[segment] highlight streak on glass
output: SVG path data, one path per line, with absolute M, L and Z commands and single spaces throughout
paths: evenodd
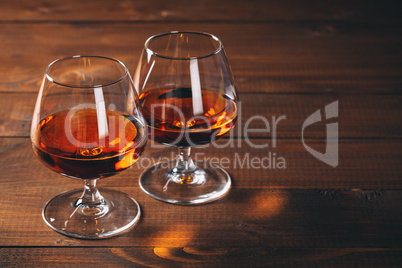
M 144 81 L 142 89 L 144 89 L 148 80 L 149 77 L 155 64 L 155 61 L 153 61 L 153 62 Z
M 108 136 L 108 129 L 106 111 L 105 102 L 104 100 L 102 87 L 95 87 L 94 90 L 96 106 L 97 117 L 98 125 L 98 131 L 99 139 L 102 139 Z
M 40 102 L 42 98 L 43 92 L 46 77 L 46 73 L 43 78 L 36 103 L 35 108 L 33 115 L 33 118 L 31 126 L 31 133 L 34 133 L 38 124 L 39 124 L 40 118 Z
M 201 86 L 199 74 L 198 61 L 197 59 L 191 59 L 190 62 L 190 75 L 191 79 L 192 95 L 193 109 L 193 113 L 194 115 L 198 115 L 203 114 L 203 106 L 201 90 Z

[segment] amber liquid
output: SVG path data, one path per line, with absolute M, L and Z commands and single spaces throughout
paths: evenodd
M 56 113 L 41 120 L 36 130 L 32 136 L 32 141 L 34 152 L 42 162 L 52 170 L 69 177 L 84 179 L 102 178 L 110 176 L 131 166 L 138 158 L 144 149 L 146 144 L 147 137 L 144 125 L 131 116 L 122 114 L 117 112 L 107 111 L 98 127 L 98 117 L 96 109 L 83 109 L 76 111 L 64 111 Z
M 201 90 L 201 98 L 197 99 L 193 98 L 191 88 L 182 87 L 180 88 L 169 88 L 146 91 L 140 95 L 140 100 L 143 110 L 144 117 L 150 129 L 149 134 L 150 138 L 160 143 L 183 147 L 200 145 L 209 143 L 217 139 L 232 129 L 235 125 L 237 114 L 237 106 L 235 101 L 215 91 Z

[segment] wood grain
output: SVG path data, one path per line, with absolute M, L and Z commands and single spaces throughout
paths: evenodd
M 1 24 L 0 39 L 2 41 L 0 73 L 2 77 L 0 84 L 0 91 L 26 91 L 37 92 L 47 65 L 55 59 L 67 56 L 83 54 L 112 56 L 126 63 L 132 74 L 135 70 L 145 41 L 149 36 L 157 33 L 174 30 L 190 30 L 211 32 L 222 39 L 236 79 L 238 91 L 244 93 L 277 93 L 352 94 L 400 94 L 400 86 L 402 79 L 400 64 L 402 57 L 402 28 L 397 26 L 377 27 L 349 26 L 318 22 L 300 24 L 217 24 L 213 23 L 197 24 L 182 24 L 178 23 L 166 24 L 152 24 L 109 23 L 93 24 L 89 23 L 71 24 L 48 23 L 44 24 Z
M 187 267 L 261 267 L 341 267 L 398 267 L 401 262 L 401 250 L 395 249 L 372 248 L 368 249 L 364 248 L 341 249 L 335 248 L 306 248 L 302 249 L 286 248 L 269 248 L 265 247 L 255 248 L 198 248 L 194 247 L 176 248 L 128 247 L 96 248 L 89 248 L 84 249 L 80 248 L 1 248 L 0 253 L 4 259 L 0 260 L 0 265 L 9 266 L 32 265 L 43 267 L 66 266 L 105 267 L 170 267 L 174 266 Z
M 136 1 L 122 0 L 112 2 L 104 0 L 79 1 L 75 0 L 66 2 L 58 0 L 49 2 L 44 0 L 33 2 L 26 0 L 15 2 L 4 2 L 0 13 L 1 21 L 81 21 L 131 21 L 136 22 L 159 21 L 163 22 L 180 21 L 192 21 L 237 22 L 242 21 L 251 22 L 304 21 L 323 20 L 373 24 L 386 23 L 400 23 L 400 17 L 397 11 L 399 7 L 398 2 L 389 1 L 382 3 L 373 0 L 365 1 L 339 1 L 333 2 L 311 1 L 301 4 L 297 1 L 291 0 L 282 1 L 240 0 L 233 1 L 227 0 L 218 1 L 208 0 L 201 0 L 193 1 L 190 6 L 186 0 L 172 0 L 167 3 L 163 1 L 151 0 L 145 2 L 137 0 Z

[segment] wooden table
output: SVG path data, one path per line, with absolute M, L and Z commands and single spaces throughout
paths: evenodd
M 399 2 L 365 1 L 314 1 L 308 4 L 293 0 L 279 1 L 253 1 L 207 0 L 190 2 L 181 0 L 113 1 L 66 1 L 1 1 L 0 9 L 0 267 L 17 266 L 58 266 L 120 267 L 127 266 L 174 267 L 180 266 L 203 267 L 270 266 L 305 267 L 399 267 L 402 263 L 402 49 L 402 20 Z M 144 42 L 150 35 L 171 30 L 190 30 L 211 32 L 222 39 L 235 76 L 242 107 L 241 120 L 232 135 L 220 140 L 221 144 L 233 141 L 235 146 L 223 149 L 213 147 L 194 149 L 204 158 L 230 159 L 226 169 L 234 179 L 229 195 L 217 202 L 200 206 L 176 206 L 156 201 L 142 192 L 138 185 L 138 177 L 143 169 L 136 166 L 114 177 L 99 181 L 99 186 L 123 191 L 140 201 L 143 213 L 139 224 L 128 234 L 105 240 L 80 240 L 60 235 L 46 226 L 40 213 L 46 201 L 63 191 L 82 187 L 82 183 L 53 173 L 39 163 L 32 152 L 29 137 L 31 117 L 42 76 L 48 63 L 60 57 L 79 54 L 94 54 L 115 57 L 126 63 L 133 74 Z M 323 120 L 304 129 L 304 144 L 319 152 L 325 153 L 327 123 L 339 123 L 339 163 L 335 168 L 313 157 L 302 144 L 302 126 L 306 119 L 320 108 Z M 161 149 L 147 148 L 143 158 L 150 160 L 173 155 L 174 148 L 165 147 Z M 268 166 L 268 161 L 255 164 L 270 155 L 285 159 L 286 167 Z M 338 117 L 325 120 L 324 107 L 338 101 Z M 276 137 L 273 132 L 272 117 L 287 116 L 278 123 Z M 270 131 L 266 128 L 264 118 L 269 121 Z M 255 114 L 261 117 L 247 123 Z M 244 132 L 245 128 L 261 130 L 255 131 Z M 255 144 L 268 147 L 255 149 Z

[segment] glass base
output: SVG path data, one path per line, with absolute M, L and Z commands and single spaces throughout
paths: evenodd
M 47 225 L 56 231 L 64 235 L 78 238 L 91 239 L 97 239 L 106 238 L 122 234 L 130 230 L 138 222 L 141 212 L 138 202 L 126 194 L 121 192 L 108 189 L 103 189 L 101 192 L 104 202 L 97 206 L 88 206 L 79 202 L 82 195 L 83 190 L 74 190 L 63 193 L 55 197 L 48 202 L 43 209 L 42 216 Z
M 194 205 L 206 203 L 214 201 L 224 196 L 228 191 L 231 185 L 231 179 L 228 173 L 220 167 L 212 165 L 208 162 L 200 161 L 196 163 L 197 168 L 194 172 L 188 173 L 176 173 L 171 169 L 175 166 L 176 161 L 159 163 L 143 172 L 140 177 L 139 182 L 141 188 L 145 193 L 158 200 L 169 203 L 181 205 Z

